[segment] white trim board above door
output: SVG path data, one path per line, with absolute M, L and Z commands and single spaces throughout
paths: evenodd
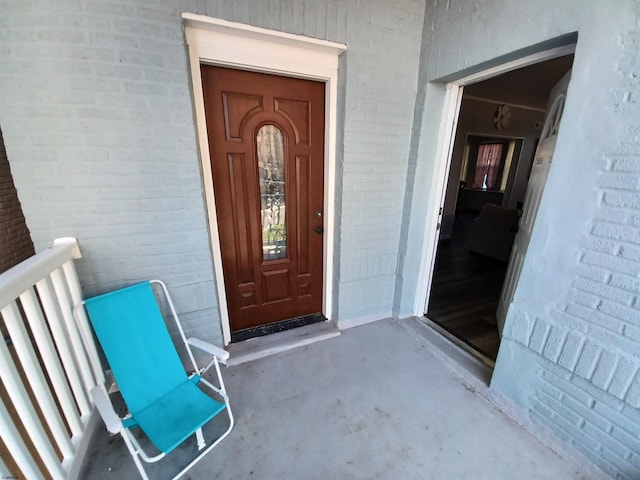
M 346 45 L 241 24 L 195 14 L 182 13 L 188 49 L 199 150 L 203 177 L 216 287 L 225 346 L 230 343 L 231 337 L 229 314 L 226 299 L 222 261 L 213 187 L 200 67 L 202 63 L 320 81 L 325 82 L 325 147 L 324 178 L 325 182 L 324 205 L 323 286 L 323 315 L 331 320 L 333 264 L 334 253 L 336 144 L 338 58 L 346 49 Z

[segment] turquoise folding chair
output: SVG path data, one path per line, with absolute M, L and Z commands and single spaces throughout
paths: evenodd
M 85 300 L 84 304 L 95 333 L 100 343 L 129 412 L 124 418 L 120 418 L 115 411 L 104 386 L 98 386 L 90 390 L 95 404 L 109 432 L 115 434 L 120 433 L 143 479 L 149 479 L 140 460 L 150 463 L 162 459 L 194 433 L 200 454 L 173 478 L 178 478 L 216 446 L 233 428 L 234 421 L 220 370 L 219 362 L 225 363 L 229 355 L 226 351 L 198 339 L 186 338 L 165 284 L 158 280 L 152 280 Z M 194 373 L 188 376 L 170 337 L 151 284 L 160 285 L 194 368 Z M 202 426 L 225 410 L 230 422 L 228 429 L 207 447 L 202 430 Z M 150 458 L 130 430 L 138 426 L 161 453 Z M 213 357 L 205 367 L 199 368 L 190 347 L 197 347 Z M 215 366 L 219 388 L 201 377 L 211 366 Z M 223 403 L 204 393 L 200 386 L 208 387 Z

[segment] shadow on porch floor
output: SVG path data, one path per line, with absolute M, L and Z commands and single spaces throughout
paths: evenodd
M 454 373 L 407 329 L 389 319 L 344 331 L 341 336 L 223 370 L 237 424 L 231 435 L 190 471 L 184 478 L 199 479 L 369 479 L 374 478 L 419 479 L 569 479 L 594 478 L 592 470 L 581 470 L 575 459 L 564 460 L 534 438 Z M 92 441 L 87 462 L 79 478 L 104 479 L 137 479 L 137 471 L 120 437 L 110 438 L 101 427 Z M 191 440 L 186 447 L 148 469 L 151 479 L 170 477 L 180 469 L 180 463 L 195 451 L 195 440 Z

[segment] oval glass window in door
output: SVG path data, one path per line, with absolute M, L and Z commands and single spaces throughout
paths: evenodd
M 263 125 L 258 131 L 256 137 L 256 146 L 260 189 L 263 257 L 263 261 L 277 260 L 287 258 L 287 240 L 285 206 L 285 176 L 284 143 L 283 135 L 280 129 L 274 125 Z

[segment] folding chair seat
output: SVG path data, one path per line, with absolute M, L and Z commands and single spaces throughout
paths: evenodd
M 157 279 L 88 299 L 84 302 L 91 324 L 104 352 L 116 382 L 129 411 L 128 415 L 122 419 L 117 416 L 104 386 L 95 387 L 91 393 L 108 430 L 113 434 L 120 433 L 143 479 L 148 478 L 140 459 L 150 463 L 160 460 L 195 433 L 200 454 L 174 478 L 182 475 L 230 433 L 234 422 L 218 362 L 226 362 L 228 352 L 198 339 L 186 338 L 165 284 Z M 151 284 L 160 285 L 194 369 L 192 375 L 187 375 L 166 326 Z M 225 410 L 229 418 L 229 428 L 207 447 L 201 427 Z M 153 457 L 148 456 L 130 431 L 139 426 L 151 442 L 161 453 Z M 212 356 L 207 366 L 199 368 L 190 347 L 200 348 Z M 213 365 L 217 374 L 218 387 L 200 376 Z M 199 386 L 207 387 L 221 402 L 206 394 Z

